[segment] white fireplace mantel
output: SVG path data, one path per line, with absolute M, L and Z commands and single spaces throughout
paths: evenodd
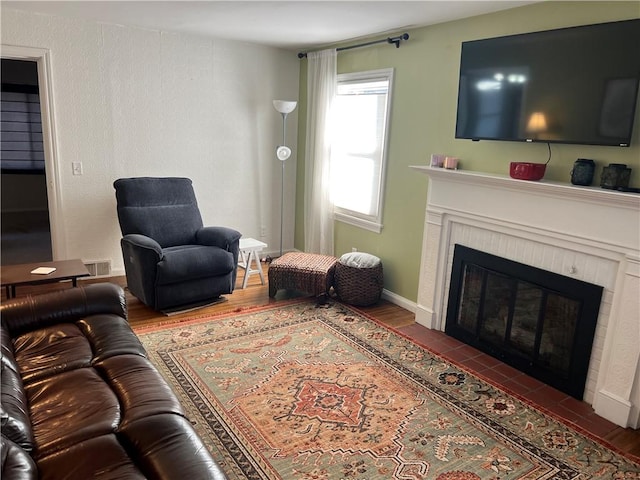
M 428 198 L 425 219 L 416 320 L 429 328 L 444 330 L 454 244 L 460 244 L 556 273 L 603 286 L 604 292 L 595 335 L 584 398 L 598 414 L 624 427 L 640 428 L 640 195 L 590 187 L 582 187 L 546 181 L 537 182 L 517 180 L 505 176 L 421 166 L 411 166 L 429 177 Z

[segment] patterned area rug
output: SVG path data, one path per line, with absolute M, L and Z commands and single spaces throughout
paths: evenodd
M 151 358 L 175 390 L 202 439 L 232 480 L 243 479 L 415 479 L 453 480 L 544 479 L 640 479 L 640 466 L 456 367 L 365 316 L 337 302 L 321 308 L 306 300 L 169 325 L 136 329 Z

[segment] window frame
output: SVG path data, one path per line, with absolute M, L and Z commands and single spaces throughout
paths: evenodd
M 388 149 L 390 125 L 392 106 L 394 75 L 394 68 L 379 69 L 360 72 L 345 73 L 337 75 L 337 84 L 344 83 L 361 83 L 384 79 L 388 82 L 386 101 L 386 111 L 384 117 L 384 121 L 380 160 L 380 173 L 378 183 L 372 187 L 377 190 L 378 195 L 377 215 L 368 215 L 345 208 L 334 205 L 334 219 L 338 221 L 371 231 L 377 233 L 381 233 L 383 226 L 382 220 L 383 214 L 384 198 L 386 179 L 386 170 L 388 159 Z

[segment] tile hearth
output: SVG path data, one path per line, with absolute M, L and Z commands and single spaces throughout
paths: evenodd
M 599 438 L 606 438 L 608 434 L 616 430 L 616 425 L 595 413 L 592 406 L 585 402 L 580 401 L 541 382 L 505 364 L 499 360 L 459 341 L 447 335 L 443 332 L 427 328 L 418 324 L 397 328 L 400 332 L 408 336 L 413 340 L 469 372 L 497 386 L 556 417 L 570 423 L 579 430 Z

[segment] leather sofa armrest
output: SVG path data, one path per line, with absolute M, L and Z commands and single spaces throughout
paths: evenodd
M 217 246 L 233 253 L 236 243 L 237 245 L 242 234 L 241 233 L 233 229 L 227 227 L 213 226 L 203 227 L 196 232 L 196 240 L 199 245 Z
M 38 470 L 34 462 L 29 454 L 19 446 L 2 434 L 0 448 L 0 465 L 1 476 L 3 480 L 36 480 L 38 477 Z
M 120 286 L 110 283 L 96 283 L 65 290 L 57 291 L 34 296 L 21 297 L 4 302 L 0 307 L 0 313 L 3 324 L 12 337 L 43 327 L 60 323 L 75 322 L 90 315 L 101 314 L 111 314 L 126 318 L 127 314 L 125 293 Z

